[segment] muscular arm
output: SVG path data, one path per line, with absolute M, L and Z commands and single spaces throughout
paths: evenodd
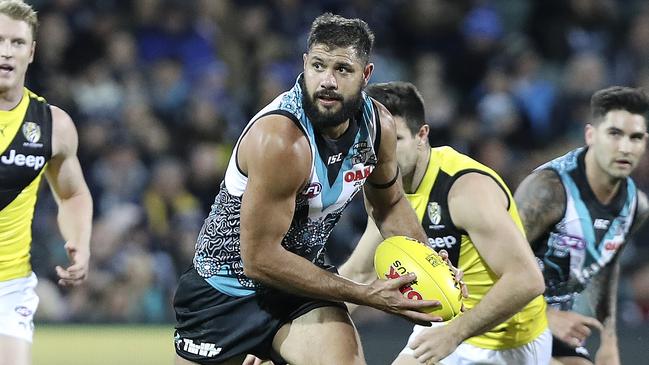
M 397 175 L 398 169 L 396 157 L 396 138 L 395 125 L 391 115 L 382 105 L 377 103 L 380 115 L 381 125 L 381 137 L 380 150 L 378 154 L 378 164 L 364 186 L 364 191 L 366 199 L 366 205 L 368 212 L 372 217 L 383 237 L 402 235 L 414 238 L 424 243 L 428 240 L 414 211 L 406 198 L 402 185 L 401 177 L 397 176 L 395 183 L 388 187 L 375 187 L 391 181 Z
M 541 170 L 533 173 L 523 180 L 515 192 L 514 196 L 520 217 L 522 221 L 526 234 L 527 239 L 531 244 L 537 240 L 554 225 L 561 219 L 564 213 L 566 204 L 566 198 L 565 191 L 559 177 L 554 171 L 548 170 Z
M 543 278 L 528 244 L 524 236 L 511 218 L 507 210 L 508 199 L 501 187 L 490 177 L 475 173 L 470 173 L 461 177 L 454 183 L 449 192 L 449 210 L 454 224 L 467 232 L 478 251 L 489 267 L 499 277 L 494 285 L 476 306 L 449 324 L 460 336 L 460 341 L 487 331 L 519 311 L 528 303 L 543 292 L 545 288 Z
M 432 317 L 412 310 L 435 304 L 430 302 L 425 303 L 406 299 L 397 289 L 407 283 L 407 279 L 387 281 L 378 284 L 362 285 L 322 269 L 302 257 L 284 249 L 280 244 L 290 226 L 294 212 L 296 196 L 307 182 L 311 165 L 309 145 L 303 135 L 291 121 L 282 116 L 269 116 L 258 120 L 241 142 L 238 159 L 241 167 L 248 176 L 248 183 L 242 199 L 241 214 L 241 236 L 240 245 L 245 275 L 269 286 L 299 295 L 329 300 L 342 301 L 371 306 L 387 311 L 407 316 L 418 321 L 430 321 Z
M 45 174 L 58 206 L 58 224 L 62 235 L 66 241 L 65 247 L 72 264 L 67 270 L 57 266 L 56 270 L 59 276 L 61 285 L 78 285 L 84 280 L 87 274 L 90 251 L 90 242 L 93 204 L 91 196 L 83 175 L 77 155 L 78 138 L 74 124 L 68 115 L 58 107 L 51 107 L 53 121 L 52 158 L 48 164 Z

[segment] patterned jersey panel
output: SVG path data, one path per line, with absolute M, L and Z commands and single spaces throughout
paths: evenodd
M 585 148 L 579 148 L 540 167 L 540 169 L 552 169 L 558 173 L 566 192 L 566 209 L 563 217 L 547 234 L 536 254 L 546 282 L 545 296 L 548 304 L 563 310 L 571 309 L 576 295 L 581 292 L 604 267 L 610 263 L 624 243 L 633 222 L 637 201 L 637 191 L 633 180 L 629 178 L 623 183 L 617 197 L 608 205 L 601 205 L 594 196 L 585 176 L 584 163 Z
M 350 128 L 337 140 L 327 139 L 317 133 L 302 108 L 302 92 L 301 79 L 299 78 L 294 87 L 277 98 L 255 116 L 244 130 L 242 137 L 257 119 L 269 114 L 279 114 L 289 117 L 303 132 L 310 143 L 312 165 L 309 182 L 296 197 L 295 209 L 291 224 L 281 243 L 284 248 L 320 266 L 324 266 L 325 246 L 330 234 L 345 208 L 359 191 L 377 163 L 375 147 L 377 137 L 378 119 L 371 99 L 363 93 L 362 109 L 350 122 Z M 261 286 L 244 275 L 243 264 L 240 253 L 240 217 L 241 199 L 247 183 L 247 178 L 237 166 L 236 157 L 239 143 L 237 143 L 219 193 L 197 239 L 194 265 L 198 273 L 217 289 L 231 296 L 242 296 L 254 293 Z

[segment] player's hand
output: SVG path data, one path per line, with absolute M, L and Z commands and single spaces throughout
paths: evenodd
M 620 365 L 621 363 L 620 359 L 616 333 L 615 332 L 615 326 L 611 325 L 610 321 L 604 321 L 604 328 L 601 333 L 600 338 L 600 346 L 595 357 L 595 365 Z
M 595 357 L 595 365 L 619 365 L 621 364 L 618 347 L 616 346 L 606 346 L 602 345 L 598 350 Z
M 89 253 L 88 249 L 79 249 L 74 243 L 66 242 L 65 246 L 64 246 L 71 265 L 64 269 L 60 266 L 56 266 L 55 270 L 59 278 L 58 284 L 65 287 L 71 287 L 79 285 L 86 279 L 88 271 Z
M 260 359 L 253 355 L 248 354 L 244 360 L 242 364 L 243 365 L 273 365 L 273 362 L 271 361 L 264 362 L 262 359 Z
M 579 314 L 571 311 L 561 311 L 553 309 L 548 309 L 547 314 L 549 326 L 553 335 L 565 343 L 572 347 L 577 347 L 582 346 L 585 340 L 591 335 L 591 327 L 603 331 L 603 326 L 597 319 Z
M 412 272 L 397 278 L 384 280 L 378 279 L 370 284 L 367 297 L 367 303 L 362 303 L 386 312 L 396 314 L 406 318 L 418 324 L 426 326 L 430 326 L 430 322 L 436 322 L 443 321 L 441 317 L 421 312 L 423 310 L 441 306 L 440 302 L 436 300 L 426 300 L 408 299 L 400 290 L 401 287 L 407 286 L 416 281 L 416 275 Z
M 442 249 L 438 253 L 451 269 L 455 281 L 460 287 L 463 298 L 468 298 L 469 294 L 468 288 L 465 284 L 462 279 L 463 279 L 464 272 L 455 266 L 450 262 L 448 252 Z M 465 310 L 463 302 L 461 311 Z
M 449 325 L 423 329 L 408 345 L 413 351 L 413 355 L 420 363 L 427 364 L 439 362 L 453 352 L 463 340 L 453 330 Z

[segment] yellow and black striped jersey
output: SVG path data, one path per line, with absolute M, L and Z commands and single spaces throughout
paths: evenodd
M 498 279 L 480 255 L 467 233 L 459 229 L 453 224 L 448 207 L 448 193 L 453 183 L 461 176 L 467 173 L 480 173 L 492 177 L 506 194 L 509 200 L 508 211 L 516 225 L 524 232 L 523 227 L 512 194 L 498 174 L 488 167 L 449 147 L 432 148 L 429 163 L 422 181 L 414 193 L 406 195 L 417 214 L 428 237 L 429 245 L 437 250 L 444 249 L 449 253 L 449 259 L 460 269 L 464 271 L 464 281 L 469 291 L 469 298 L 465 299 L 467 309 L 474 307 L 485 295 Z M 498 325 L 488 332 L 466 340 L 470 344 L 482 348 L 500 350 L 522 346 L 534 340 L 547 328 L 546 305 L 542 296 L 538 296 L 519 312 L 506 321 Z
M 44 170 L 52 154 L 52 119 L 50 107 L 45 100 L 25 88 L 22 99 L 16 107 L 8 111 L 0 111 L 0 167 L 0 282 L 27 276 L 31 273 L 30 256 L 30 249 L 32 237 L 32 224 L 39 184 Z

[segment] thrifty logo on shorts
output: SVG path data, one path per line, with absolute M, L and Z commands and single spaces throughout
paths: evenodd
M 177 346 L 183 350 L 190 353 L 201 356 L 208 357 L 213 357 L 217 355 L 222 351 L 222 347 L 216 347 L 216 345 L 211 343 L 204 343 L 196 344 L 190 339 L 178 339 L 177 342 Z

